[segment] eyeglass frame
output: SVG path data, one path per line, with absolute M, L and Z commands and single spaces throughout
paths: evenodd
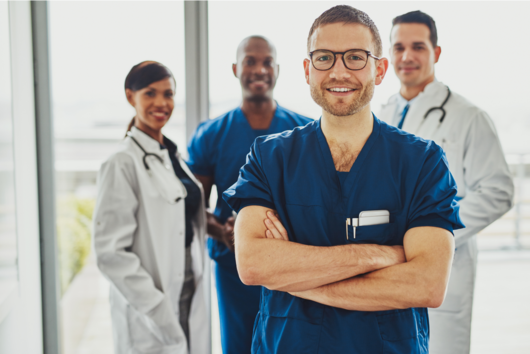
M 352 71 L 357 71 L 362 70 L 366 67 L 368 60 L 369 56 L 377 60 L 383 59 L 381 57 L 377 57 L 371 53 L 371 51 L 366 50 L 362 49 L 358 49 L 354 48 L 355 49 L 350 49 L 344 52 L 336 52 L 326 49 L 317 49 L 308 53 L 310 58 L 311 63 L 315 69 L 316 70 L 321 71 L 325 71 L 329 70 L 333 68 L 336 62 L 336 57 L 337 53 L 342 55 L 342 60 L 345 68 Z M 344 54 L 351 51 L 362 51 L 366 53 L 367 54 L 367 58 L 363 67 L 358 69 L 350 69 L 346 64 L 344 58 Z M 332 65 L 327 69 L 319 69 L 315 67 L 312 57 L 313 57 L 313 53 L 317 51 L 327 51 L 332 53 L 334 57 L 334 60 Z

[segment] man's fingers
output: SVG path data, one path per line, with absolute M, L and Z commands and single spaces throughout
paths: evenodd
M 273 236 L 273 238 L 277 239 L 284 240 L 283 236 L 281 234 L 276 228 L 274 224 L 268 219 L 267 218 L 264 222 L 268 230 L 266 231 L 270 231 Z
M 273 212 L 269 211 L 268 210 L 267 215 L 270 221 L 271 220 L 275 227 L 282 236 L 282 239 L 287 240 L 289 240 L 287 231 L 286 230 L 283 226 L 281 222 L 277 216 Z

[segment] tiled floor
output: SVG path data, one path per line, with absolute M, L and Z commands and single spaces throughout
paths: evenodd
M 484 251 L 479 254 L 472 335 L 472 354 L 530 354 L 530 251 Z M 105 279 L 99 276 L 96 283 L 90 282 L 92 286 L 96 286 L 96 291 L 92 291 L 96 296 L 90 309 L 85 309 L 89 315 L 79 314 L 79 318 L 85 318 L 85 326 L 76 326 L 84 329 L 81 334 L 77 335 L 78 339 L 76 345 L 70 344 L 70 351 L 63 354 L 113 354 L 112 335 L 110 322 L 108 298 L 108 285 Z M 213 338 L 214 347 L 213 354 L 221 354 L 218 319 L 214 312 L 212 317 L 214 329 Z M 91 263 L 79 276 L 93 280 L 95 264 Z M 84 282 L 78 281 L 79 287 Z M 216 304 L 215 297 L 212 302 Z

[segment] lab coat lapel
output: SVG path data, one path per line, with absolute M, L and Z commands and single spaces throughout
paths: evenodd
M 407 114 L 403 125 L 402 130 L 415 134 L 423 124 L 423 117 L 425 113 L 423 106 L 420 102 L 423 97 L 418 96 L 415 102 L 411 105 Z M 424 95 L 421 92 L 420 95 Z

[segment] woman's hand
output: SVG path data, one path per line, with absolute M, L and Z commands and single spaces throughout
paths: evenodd
M 265 234 L 266 238 L 272 239 L 276 239 L 280 240 L 289 241 L 289 237 L 287 232 L 280 221 L 277 215 L 271 211 L 267 211 L 267 219 L 264 220 L 264 223 L 267 229 Z

